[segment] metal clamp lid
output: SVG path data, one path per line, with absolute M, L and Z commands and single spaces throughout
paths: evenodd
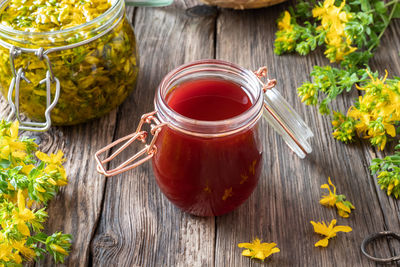
M 95 157 L 97 164 L 97 171 L 102 174 L 108 177 L 113 176 L 134 168 L 151 159 L 157 151 L 157 146 L 156 148 L 155 142 L 162 127 L 166 125 L 166 123 L 161 123 L 156 116 L 156 111 L 154 111 L 149 113 L 142 115 L 140 122 L 135 132 L 119 139 L 110 144 L 96 152 Z M 106 170 L 105 164 L 111 161 L 121 153 L 125 149 L 137 140 L 145 144 L 144 147 L 138 152 L 127 160 L 115 168 L 110 170 Z M 113 148 L 123 142 L 125 142 L 122 146 L 117 149 L 112 155 L 104 159 L 100 159 L 100 155 L 108 152 Z M 149 144 L 146 144 L 146 139 L 149 133 L 141 129 L 144 124 L 149 124 L 151 128 L 150 132 L 153 136 Z
M 21 79 L 28 83 L 32 82 L 25 76 L 25 72 L 22 66 L 17 71 L 14 64 L 15 58 L 21 54 L 21 50 L 17 49 L 15 46 L 11 46 L 10 51 L 10 62 L 11 68 L 13 75 L 10 85 L 8 93 L 8 101 L 11 107 L 11 111 L 8 116 L 7 120 L 10 121 L 15 116 L 20 123 L 19 127 L 21 130 L 36 131 L 45 131 L 49 129 L 51 125 L 50 113 L 57 103 L 60 93 L 60 82 L 54 75 L 49 57 L 43 53 L 45 49 L 41 48 L 35 51 L 35 55 L 41 60 L 45 60 L 48 68 L 45 78 L 39 82 L 41 84 L 46 83 L 46 99 L 45 122 L 36 122 L 22 121 L 20 117 L 19 102 L 20 91 L 20 87 Z M 55 83 L 55 95 L 52 101 L 51 99 L 51 85 Z M 13 99 L 13 94 L 14 96 L 14 102 Z
M 311 130 L 304 121 L 275 88 L 276 82 L 275 78 L 271 80 L 267 78 L 267 67 L 263 67 L 256 71 L 255 73 L 261 83 L 264 93 L 264 109 L 263 116 L 268 122 L 285 141 L 290 148 L 301 158 L 305 158 L 306 155 L 312 152 L 312 148 L 308 141 L 308 139 L 314 136 Z M 260 80 L 264 77 L 265 81 Z

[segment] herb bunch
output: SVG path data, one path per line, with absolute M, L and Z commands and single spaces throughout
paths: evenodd
M 308 105 L 319 106 L 320 113 L 327 115 L 332 113 L 329 106 L 330 102 L 343 92 L 348 92 L 358 84 L 362 84 L 359 90 L 365 90 L 366 95 L 377 94 L 373 97 L 365 96 L 352 106 L 346 116 L 339 112 L 334 111 L 334 131 L 333 135 L 336 139 L 347 142 L 352 141 L 356 133 L 361 137 L 370 139 L 371 144 L 383 149 L 388 138 L 387 134 L 392 137 L 393 127 L 397 126 L 399 120 L 397 116 L 387 110 L 379 112 L 374 112 L 374 107 L 393 103 L 398 99 L 400 91 L 397 79 L 388 80 L 385 86 L 381 80 L 377 79 L 379 73 L 373 73 L 367 65 L 377 47 L 384 32 L 393 18 L 400 17 L 400 0 L 394 0 L 387 3 L 380 0 L 354 0 L 344 1 L 326 0 L 320 3 L 312 2 L 300 2 L 296 7 L 284 12 L 278 21 L 278 29 L 275 42 L 275 51 L 278 55 L 289 52 L 296 52 L 303 56 L 320 46 L 324 46 L 324 53 L 331 63 L 338 63 L 334 66 L 315 66 L 311 74 L 312 81 L 303 83 L 298 89 L 298 93 L 304 103 Z M 364 120 L 360 122 L 362 112 Z M 384 87 L 382 91 L 379 87 Z
M 388 195 L 392 195 L 398 198 L 400 194 L 400 142 L 396 147 L 396 152 L 392 155 L 387 156 L 383 159 L 376 158 L 372 160 L 372 163 L 370 167 L 371 173 L 373 175 L 377 175 L 378 183 L 381 187 L 381 189 L 385 189 Z
M 385 148 L 387 142 L 396 137 L 400 131 L 400 78 L 396 77 L 388 79 L 388 73 L 382 76 L 377 72 L 373 72 L 367 63 L 373 56 L 387 27 L 394 18 L 400 18 L 400 0 L 383 1 L 379 0 L 325 0 L 318 3 L 314 0 L 300 2 L 283 13 L 278 20 L 278 29 L 275 42 L 275 53 L 279 55 L 290 52 L 295 52 L 301 55 L 306 55 L 318 47 L 323 47 L 325 56 L 335 65 L 315 66 L 310 75 L 312 80 L 302 84 L 297 90 L 302 101 L 307 105 L 318 106 L 320 113 L 326 115 L 333 114 L 333 137 L 346 143 L 351 142 L 358 136 L 369 140 L 371 144 L 381 150 Z M 400 193 L 400 154 L 399 150 L 395 154 L 382 159 L 373 159 L 370 169 L 373 175 L 378 174 L 378 181 L 382 189 L 386 189 L 388 195 L 393 195 L 397 198 Z M 346 113 L 331 110 L 329 104 L 340 94 L 351 90 L 355 87 L 363 93 L 351 106 Z
M 62 164 L 64 160 L 61 150 L 56 154 L 48 155 L 37 150 L 37 146 L 32 139 L 18 136 L 18 122 L 11 123 L 3 120 L 0 123 L 0 266 L 21 266 L 24 261 L 41 258 L 47 253 L 51 254 L 57 262 L 63 262 L 71 247 L 71 236 L 60 232 L 47 235 L 43 232 L 43 225 L 47 218 L 46 205 L 56 194 L 60 187 L 67 184 L 66 172 Z

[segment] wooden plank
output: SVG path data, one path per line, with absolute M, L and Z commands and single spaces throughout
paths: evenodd
M 256 191 L 244 205 L 233 213 L 217 218 L 216 266 L 238 266 L 257 265 L 257 262 L 241 256 L 237 244 L 241 242 L 248 242 L 257 236 L 267 242 L 276 241 L 281 252 L 268 260 L 269 266 L 373 266 L 372 262 L 363 257 L 360 251 L 360 245 L 364 237 L 370 233 L 385 229 L 385 219 L 398 226 L 399 222 L 395 215 L 387 214 L 387 206 L 382 209 L 377 194 L 375 181 L 369 177 L 368 162 L 359 143 L 349 146 L 334 140 L 331 136 L 331 127 L 329 118 L 320 116 L 315 108 L 309 108 L 300 103 L 296 89 L 303 82 L 309 79 L 308 75 L 315 64 L 322 65 L 328 64 L 321 51 L 306 57 L 293 55 L 277 56 L 273 54 L 273 43 L 277 17 L 288 5 L 284 4 L 269 8 L 243 12 L 227 10 L 222 10 L 218 18 L 217 37 L 217 58 L 234 62 L 251 69 L 267 64 L 270 71 L 270 76 L 279 79 L 278 88 L 287 99 L 309 124 L 315 135 L 312 144 L 314 151 L 305 160 L 301 160 L 291 153 L 282 140 L 268 127 L 265 132 L 265 159 L 264 172 Z M 318 203 L 322 192 L 319 188 L 321 184 L 326 183 L 329 175 L 338 187 L 338 192 L 347 195 L 348 199 L 354 203 L 356 209 L 348 219 L 340 218 L 334 209 L 323 207 Z M 350 225 L 354 230 L 350 234 L 339 233 L 337 237 L 331 241 L 327 249 L 314 248 L 314 243 L 320 239 L 314 232 L 310 220 L 322 220 L 329 221 L 334 218 L 338 219 L 338 225 Z M 332 107 L 346 111 L 353 99 L 358 94 L 354 90 L 350 95 L 338 98 Z M 388 250 L 388 245 L 383 243 L 378 252 Z
M 101 220 L 91 247 L 93 266 L 207 266 L 212 265 L 214 257 L 214 218 L 199 218 L 191 216 L 177 209 L 162 195 L 157 186 L 149 162 L 135 169 L 107 180 L 106 192 Z M 175 1 L 174 5 L 167 8 L 138 8 L 135 18 L 135 27 L 141 56 L 140 71 L 137 89 L 125 103 L 120 110 L 116 138 L 121 137 L 134 131 L 141 115 L 154 109 L 153 100 L 156 88 L 158 84 L 166 73 L 183 63 L 198 59 L 214 57 L 214 17 L 190 17 L 185 14 L 186 8 L 191 7 L 193 2 Z M 129 148 L 120 158 L 125 158 L 134 153 L 135 148 Z
M 400 20 L 393 20 L 383 36 L 380 46 L 370 64 L 373 71 L 378 70 L 383 77 L 385 69 L 389 72 L 389 77 L 398 76 L 400 75 L 400 61 L 399 57 L 400 37 Z M 384 226 L 379 231 L 388 230 L 396 232 L 400 232 L 400 212 L 399 201 L 386 195 L 385 191 L 381 190 L 376 181 L 376 177 L 370 177 L 373 182 L 374 182 L 381 208 L 384 215 Z M 370 146 L 368 142 L 364 142 L 367 144 L 364 148 L 368 166 L 372 159 L 377 157 L 382 158 L 393 153 L 396 142 L 388 143 L 384 151 L 378 151 Z M 391 244 L 390 251 L 384 252 L 379 250 L 377 255 L 395 256 L 400 254 L 400 249 L 396 242 L 388 242 Z

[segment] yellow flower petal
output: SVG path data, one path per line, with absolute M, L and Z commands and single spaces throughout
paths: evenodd
M 337 198 L 337 196 L 333 195 L 328 195 L 326 196 L 322 196 L 324 197 L 320 200 L 320 204 L 327 206 L 334 206 L 336 202 Z
M 315 243 L 315 247 L 320 247 L 318 246 L 323 247 L 327 247 L 328 243 L 329 243 L 328 238 L 323 238 L 325 239 L 319 240 L 319 241 Z
M 251 244 L 253 243 L 239 243 L 238 246 L 240 248 L 245 248 L 253 245 Z
M 328 184 L 322 184 L 320 188 L 322 189 L 326 189 L 330 190 L 330 188 Z
M 348 218 L 349 217 L 349 213 L 346 212 L 342 210 L 338 210 L 339 217 L 340 216 L 344 218 Z
M 385 128 L 387 133 L 388 134 L 393 137 L 397 136 L 396 135 L 396 130 L 394 126 L 394 125 L 389 124 L 385 124 Z
M 50 247 L 52 250 L 60 253 L 66 255 L 68 255 L 68 252 L 60 246 L 55 244 L 51 244 Z
M 350 211 L 352 210 L 341 202 L 337 202 L 336 205 L 336 207 L 340 210 L 342 210 L 348 213 L 352 212 Z
M 20 233 L 25 236 L 30 236 L 30 231 L 28 227 L 24 222 L 21 222 L 17 224 L 17 228 Z
M 351 232 L 352 230 L 352 228 L 348 226 L 335 226 L 333 229 L 334 232 Z
M 264 253 L 261 251 L 257 251 L 254 256 L 254 257 L 258 259 L 263 260 L 265 259 Z
M 251 257 L 252 254 L 250 250 L 247 249 L 243 251 L 242 254 L 243 256 L 247 256 Z
M 51 160 L 51 159 L 47 154 L 40 151 L 36 151 L 35 156 L 36 154 L 36 157 L 42 161 L 46 162 L 50 162 Z
M 22 191 L 23 190 L 18 190 L 17 196 L 18 202 L 18 208 L 20 212 L 24 210 L 26 208 L 25 201 L 26 198 Z
M 15 139 L 18 138 L 19 123 L 18 121 L 14 121 L 11 126 L 10 129 L 10 133 L 11 137 Z

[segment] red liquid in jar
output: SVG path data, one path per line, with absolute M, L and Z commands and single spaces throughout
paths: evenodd
M 183 133 L 168 127 L 162 129 L 156 142 L 157 152 L 153 158 L 153 167 L 158 185 L 169 200 L 182 209 L 190 213 L 201 216 L 221 215 L 231 211 L 244 202 L 254 190 L 261 172 L 262 147 L 258 131 L 258 122 L 256 124 L 238 133 L 220 137 L 212 138 L 199 137 Z M 252 106 L 252 102 L 244 90 L 237 84 L 230 81 L 215 79 L 201 79 L 182 83 L 166 96 L 166 100 L 170 108 L 182 115 L 195 120 L 212 121 L 224 120 L 240 115 Z

